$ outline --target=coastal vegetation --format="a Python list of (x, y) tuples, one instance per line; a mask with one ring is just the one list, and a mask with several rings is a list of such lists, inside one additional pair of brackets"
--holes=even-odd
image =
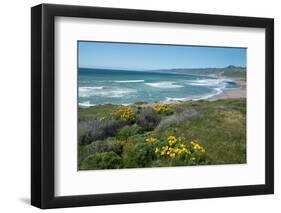
[(78, 169), (82, 170), (157, 167), (197, 165), (235, 164), (246, 163), (246, 98), (232, 99), (189, 101), (165, 104), (161, 103), (151, 103), (149, 104), (141, 102), (126, 106), (110, 104), (104, 104), (83, 108), (79, 108), (78, 139)]

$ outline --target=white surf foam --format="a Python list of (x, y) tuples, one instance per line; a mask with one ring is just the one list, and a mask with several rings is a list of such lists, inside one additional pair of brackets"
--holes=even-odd
[(221, 94), (222, 92), (223, 94), (223, 90), (219, 88), (214, 88), (214, 91), (205, 95), (198, 97), (200, 96), (193, 96), (182, 98), (174, 98), (166, 97), (165, 101), (163, 102), (178, 101), (186, 101), (193, 100), (195, 101), (200, 100), (204, 100), (209, 99), (213, 97)]
[(198, 80), (193, 80), (187, 81), (185, 82), (189, 85), (196, 86), (204, 86), (221, 87), (225, 87), (227, 83), (226, 83), (224, 79), (202, 79)]
[(191, 99), (197, 101), (198, 100), (202, 100), (209, 99), (213, 97), (221, 94), (222, 92), (223, 94), (223, 90), (220, 88), (214, 88), (214, 92), (212, 93), (210, 93), (206, 95), (199, 98), (197, 98)]
[(167, 89), (180, 88), (185, 86), (181, 85), (175, 84), (175, 82), (166, 81), (162, 81), (162, 82), (149, 83), (145, 83), (146, 85), (157, 88)]
[(136, 90), (131, 89), (127, 88), (111, 87), (107, 88), (103, 87), (102, 88), (98, 87), (79, 87), (79, 97), (88, 97), (95, 96), (104, 97), (115, 98), (119, 98), (124, 96), (128, 94), (136, 92)]
[(225, 89), (229, 83), (236, 84), (236, 82), (230, 79), (202, 79), (198, 80), (189, 80), (184, 82), (188, 85), (195, 86), (205, 86), (212, 87), (221, 88)]
[(116, 83), (135, 83), (144, 82), (144, 80), (122, 80), (118, 81), (113, 81)]
[(79, 89), (87, 91), (85, 90), (101, 90), (104, 88), (101, 86), (97, 87), (79, 87)]
[(84, 108), (88, 107), (95, 106), (95, 104), (90, 104), (90, 101), (86, 101), (84, 102), (79, 102), (79, 106), (82, 107), (86, 107)]
[(190, 98), (174, 98), (166, 97), (165, 101), (163, 102), (177, 101), (187, 101), (192, 99)]

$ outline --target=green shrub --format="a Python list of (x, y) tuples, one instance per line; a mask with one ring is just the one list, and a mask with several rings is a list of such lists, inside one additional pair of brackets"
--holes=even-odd
[(82, 161), (89, 156), (97, 153), (106, 152), (112, 151), (113, 149), (112, 141), (109, 139), (102, 141), (95, 141), (90, 144), (86, 145), (79, 145), (79, 163), (80, 165)]
[(124, 148), (126, 144), (126, 143), (125, 141), (117, 140), (118, 141), (114, 141), (112, 144), (112, 150), (117, 154), (121, 156), (123, 152)]
[(139, 143), (127, 150), (125, 155), (124, 156), (123, 161), (124, 167), (129, 168), (133, 168), (150, 167), (153, 160), (157, 159), (156, 158), (154, 151), (151, 145), (150, 144), (140, 143)]
[(94, 154), (95, 152), (96, 154), (96, 149), (94, 144), (92, 143), (93, 144), (85, 145), (79, 145), (79, 149), (78, 160), (79, 166), (83, 160), (90, 155)]
[(135, 124), (131, 126), (126, 126), (119, 130), (119, 131), (116, 136), (117, 139), (122, 140), (126, 140), (131, 136), (132, 136), (136, 135), (141, 132), (141, 128), (136, 124)]
[(115, 153), (111, 151), (112, 152), (106, 152), (94, 154), (89, 156), (85, 159), (83, 160), (81, 164), (80, 169), (84, 170), (97, 169), (114, 169), (121, 168), (122, 166), (122, 161), (120, 156), (119, 156)]
[(133, 135), (128, 138), (128, 142), (133, 143), (131, 144), (143, 143), (145, 140), (145, 135), (147, 134), (135, 134), (137, 135)]
[(150, 131), (154, 129), (157, 126), (161, 119), (159, 115), (157, 114), (153, 108), (149, 107), (145, 108), (143, 108), (138, 110), (136, 114), (136, 123), (145, 131)]
[(95, 149), (96, 153), (107, 152), (112, 151), (112, 141), (108, 139), (107, 140), (99, 141), (97, 141), (93, 142)]

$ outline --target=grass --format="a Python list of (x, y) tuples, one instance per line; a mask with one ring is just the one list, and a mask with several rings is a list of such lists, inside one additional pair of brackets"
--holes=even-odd
[[(115, 130), (114, 134), (104, 135), (103, 140), (94, 140), (89, 144), (79, 144), (78, 166), (80, 170), (97, 169), (132, 168), (169, 166), (199, 165), (233, 164), (246, 163), (246, 99), (228, 99), (212, 101), (205, 100), (184, 102), (179, 104), (171, 104), (168, 106), (173, 113), (156, 114), (151, 112), (152, 108), (147, 108), (142, 109), (142, 105), (135, 104), (131, 107), (136, 114), (141, 110), (146, 110), (144, 114), (149, 114), (149, 128), (140, 125), (136, 122), (129, 122), (120, 129)], [(202, 146), (206, 150), (204, 154), (193, 161), (183, 158), (166, 158), (160, 157), (155, 154), (156, 147), (165, 146), (167, 138), (172, 135), (178, 138), (184, 138), (184, 143), (194, 141)], [(79, 108), (79, 123), (110, 119), (110, 115), (120, 108), (120, 106), (114, 105), (100, 105), (87, 108)], [(145, 139), (152, 137), (157, 139), (154, 144), (148, 144)], [(151, 120), (157, 121), (151, 125)]]

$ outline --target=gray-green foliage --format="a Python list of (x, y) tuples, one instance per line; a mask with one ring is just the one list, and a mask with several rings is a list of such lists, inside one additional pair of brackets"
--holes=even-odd
[(150, 131), (154, 129), (157, 126), (161, 119), (159, 115), (156, 113), (154, 109), (150, 107), (145, 107), (147, 108), (142, 108), (137, 111), (136, 114), (136, 123), (145, 131)]
[(197, 117), (200, 115), (196, 110), (190, 110), (186, 109), (180, 112), (165, 118), (161, 120), (161, 122), (157, 125), (156, 130), (162, 130), (167, 127), (178, 124), (192, 118)]
[(80, 169), (84, 170), (95, 169), (112, 169), (121, 168), (122, 166), (122, 161), (121, 157), (114, 152), (110, 151), (111, 152), (106, 152), (98, 153), (88, 156), (87, 158), (83, 160), (81, 164)]
[(86, 158), (87, 156), (102, 152), (108, 152), (113, 150), (113, 142), (109, 139), (105, 140), (95, 141), (87, 145), (79, 145), (79, 162), (80, 162)]
[(102, 120), (96, 120), (84, 121), (79, 123), (79, 129), (82, 133), (79, 138), (80, 145), (81, 144), (89, 144), (94, 141), (97, 140), (101, 140), (105, 139), (109, 137), (115, 136), (115, 135), (120, 128), (124, 127), (128, 123), (126, 121), (111, 119), (106, 119)]

